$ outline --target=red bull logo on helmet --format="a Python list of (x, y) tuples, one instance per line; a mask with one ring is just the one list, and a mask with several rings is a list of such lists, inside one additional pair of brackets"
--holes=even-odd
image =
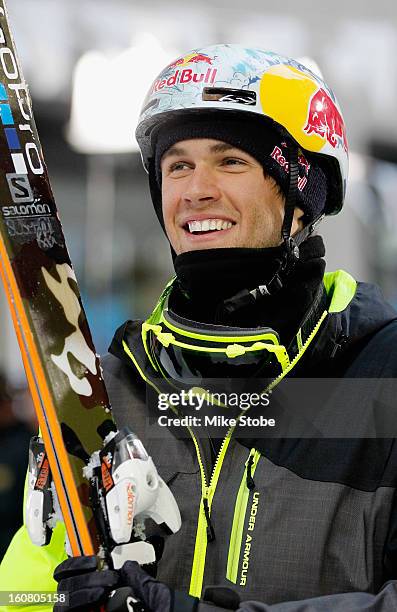
[(203, 62), (212, 65), (213, 59), (206, 54), (200, 53), (192, 52), (188, 54), (188, 55), (178, 59), (170, 64), (165, 68), (164, 72), (186, 65), (190, 63), (196, 63)]
[(169, 75), (168, 78), (160, 78), (155, 81), (152, 86), (151, 93), (157, 92), (164, 88), (171, 87), (177, 84), (199, 83), (210, 84), (214, 84), (217, 72), (217, 68), (209, 68), (204, 72), (196, 72), (190, 68), (186, 68), (182, 70), (175, 70), (173, 74)]
[(308, 116), (304, 131), (309, 135), (314, 133), (327, 140), (333, 148), (342, 145), (347, 152), (348, 147), (345, 127), (343, 119), (333, 100), (327, 92), (321, 87), (310, 99)]

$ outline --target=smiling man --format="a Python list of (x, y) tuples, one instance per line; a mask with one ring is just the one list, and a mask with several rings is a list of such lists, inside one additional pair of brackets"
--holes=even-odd
[[(372, 433), (358, 438), (356, 425), (373, 413), (372, 396), (363, 394), (359, 385), (351, 388), (344, 405), (326, 406), (315, 397), (313, 380), (305, 399), (316, 402), (314, 414), (324, 428), (295, 427), (295, 412), (269, 414), (273, 400), (258, 405), (257, 398), (272, 398), (283, 381), (304, 378), (330, 383), (336, 399), (341, 380), (369, 378), (372, 382), (397, 377), (397, 315), (372, 285), (357, 282), (344, 271), (325, 274), (324, 243), (314, 231), (321, 217), (338, 213), (343, 206), (348, 166), (345, 127), (335, 96), (321, 78), (294, 60), (267, 51), (232, 45), (218, 45), (189, 53), (165, 68), (155, 81), (145, 100), (137, 132), (155, 209), (170, 245), (176, 276), (167, 286), (147, 321), (128, 321), (118, 330), (102, 365), (118, 426), (128, 425), (138, 433), (179, 504), (183, 523), (179, 532), (171, 535), (154, 524), (147, 526), (147, 535), (163, 540), (164, 550), (157, 563), (157, 581), (134, 562), (126, 562), (120, 570), (97, 571), (97, 559), (90, 557), (64, 559), (62, 534), (54, 535), (49, 546), (38, 550), (28, 543), (25, 529), (17, 535), (4, 563), (8, 568), (22, 558), (38, 589), (50, 590), (49, 574), (54, 568), (59, 590), (70, 594), (68, 609), (86, 610), (106, 600), (114, 586), (130, 586), (149, 612), (204, 612), (234, 610), (245, 612), (393, 612), (397, 609), (397, 513), (395, 502), (397, 455), (394, 439)], [(255, 424), (287, 416), (285, 430), (264, 434), (260, 426), (245, 435), (240, 422), (223, 431), (200, 427), (198, 417), (188, 429), (169, 426), (173, 412), (167, 411), (167, 428), (146, 428), (150, 411), (144, 398), (149, 389), (183, 396), (220, 380), (244, 388), (244, 403), (251, 384), (264, 393), (251, 396), (247, 415), (256, 414)], [(205, 396), (211, 414), (225, 416), (224, 406)], [(187, 414), (186, 402), (174, 407), (179, 418)], [(324, 429), (325, 417), (344, 437), (336, 439), (332, 427)]]
[[(265, 173), (263, 165), (251, 155), (243, 150), (224, 142), (208, 139), (193, 139), (180, 142), (167, 150), (161, 160), (163, 214), (166, 233), (175, 252), (179, 254), (195, 250), (232, 247), (259, 248), (279, 245), (281, 241), (280, 230), (284, 214), (285, 199), (274, 179)], [(296, 208), (292, 233), (303, 225), (297, 222), (298, 216), (304, 215), (301, 209)]]

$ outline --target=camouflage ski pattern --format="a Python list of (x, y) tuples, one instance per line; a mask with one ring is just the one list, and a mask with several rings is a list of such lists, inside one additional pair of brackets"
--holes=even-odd
[(102, 544), (88, 496), (88, 483), (81, 471), (91, 453), (101, 449), (107, 432), (114, 427), (100, 365), (92, 340), (53, 196), (32, 112), (30, 96), (18, 60), (9, 25), (4, 1), (0, 0), (0, 147), (1, 155), (0, 188), (0, 271), (8, 299), (29, 383), (73, 554), (96, 554)]

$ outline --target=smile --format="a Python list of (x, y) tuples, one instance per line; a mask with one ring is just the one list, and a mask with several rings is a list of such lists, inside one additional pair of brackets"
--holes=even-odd
[(230, 221), (215, 218), (215, 219), (194, 220), (190, 221), (185, 224), (184, 229), (190, 233), (198, 233), (220, 231), (229, 229), (235, 224)]

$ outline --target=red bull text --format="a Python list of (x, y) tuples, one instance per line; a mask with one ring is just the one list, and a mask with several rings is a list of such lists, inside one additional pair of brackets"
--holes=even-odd
[[(275, 146), (270, 156), (282, 167), (287, 174), (289, 173), (289, 164), (282, 151), (280, 147)], [(298, 157), (298, 163), (303, 167), (307, 176), (310, 168), (310, 164), (302, 153)], [(301, 192), (305, 186), (307, 182), (307, 177), (303, 176), (298, 179), (298, 188)]]
[(216, 68), (208, 68), (206, 72), (196, 73), (191, 69), (187, 68), (182, 70), (177, 70), (167, 78), (156, 80), (153, 85), (151, 93), (156, 92), (164, 88), (173, 86), (177, 84), (197, 83), (214, 84), (216, 76), (217, 70)]
[(309, 135), (314, 133), (327, 140), (333, 148), (341, 144), (347, 152), (348, 147), (346, 133), (343, 119), (335, 104), (327, 92), (323, 89), (319, 89), (312, 97), (310, 101), (308, 116), (304, 131)]

